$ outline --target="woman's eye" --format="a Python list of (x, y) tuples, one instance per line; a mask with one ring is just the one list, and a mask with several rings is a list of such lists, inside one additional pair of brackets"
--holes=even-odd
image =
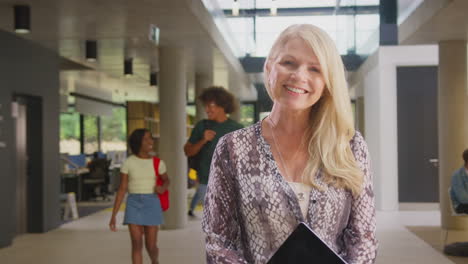
[(320, 73), (320, 69), (314, 67), (309, 69), (311, 72), (315, 72)]
[(285, 65), (293, 65), (294, 63), (292, 61), (286, 60), (287, 61), (283, 61), (282, 64)]

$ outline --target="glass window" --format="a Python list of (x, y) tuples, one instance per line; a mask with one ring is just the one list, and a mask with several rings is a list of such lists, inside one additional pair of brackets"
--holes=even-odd
[(195, 124), (196, 110), (196, 106), (195, 104), (191, 104), (186, 106), (187, 120), (187, 129), (186, 134), (187, 138), (190, 137), (193, 128)]
[(336, 4), (336, 0), (299, 0), (277, 1), (279, 0), (274, 1), (275, 3), (271, 3), (274, 2), (270, 0), (257, 0), (256, 3), (257, 8), (271, 8), (273, 4), (276, 4), (277, 8), (297, 8), (318, 7), (326, 7), (335, 6)]
[(98, 136), (98, 131), (97, 118), (96, 116), (92, 116), (86, 115), (84, 118), (84, 153), (87, 154), (91, 154), (97, 151), (99, 151)]
[(232, 33), (241, 49), (246, 52), (252, 54), (255, 52), (254, 34), (253, 30), (254, 30), (253, 24), (254, 18), (252, 17), (233, 17), (228, 19), (227, 18), (227, 22), (232, 32)]
[(240, 108), (240, 123), (245, 127), (246, 127), (253, 124), (255, 121), (255, 107), (253, 103), (248, 103), (250, 104), (242, 104)]
[(379, 30), (380, 19), (378, 14), (371, 14), (367, 15), (356, 15), (356, 48), (358, 54), (369, 54), (373, 52), (378, 47), (379, 43), (379, 34), (378, 30)]
[[(292, 8), (311, 7), (315, 7), (336, 6), (336, 0), (292, 0), (282, 1), (276, 0), (275, 3), (278, 8)], [(239, 8), (244, 9), (251, 9), (255, 8), (254, 4), (256, 4), (256, 8), (270, 8), (272, 5), (272, 0), (258, 0), (254, 1), (246, 0), (238, 0)], [(233, 0), (217, 0), (219, 7), (223, 9), (232, 9), (233, 5)], [(366, 0), (369, 1), (379, 1), (377, 0)]]
[(101, 151), (105, 153), (112, 151), (127, 151), (126, 136), (127, 127), (126, 124), (126, 109), (122, 107), (115, 107), (112, 111), (112, 116), (101, 116)]
[[(232, 38), (228, 43), (235, 43), (241, 52), (249, 53), (252, 56), (265, 57), (270, 49), (273, 42), (281, 31), (291, 24), (302, 24), (306, 23), (315, 25), (321, 28), (327, 32), (335, 42), (340, 54), (356, 53), (361, 54), (369, 54), (374, 48), (375, 36), (378, 36), (379, 14), (355, 15), (333, 15), (329, 13), (321, 15), (307, 16), (259, 16), (253, 17), (255, 9), (269, 9), (273, 7), (297, 9), (318, 8), (315, 10), (320, 10), (320, 8), (325, 8), (329, 11), (335, 9), (337, 3), (351, 11), (348, 7), (359, 6), (379, 6), (379, 0), (342, 0), (337, 2), (336, 0), (292, 0), (284, 1), (260, 0), (254, 1), (238, 0), (238, 4), (239, 8), (249, 10), (249, 14), (246, 18), (242, 12), (239, 17), (228, 16), (226, 20), (230, 32), (232, 32), (228, 39)], [(233, 9), (233, 0), (216, 0), (216, 6), (225, 10)], [(239, 56), (237, 52), (234, 53)]]
[(186, 106), (186, 111), (187, 115), (195, 117), (196, 115), (196, 105), (194, 104), (190, 104)]
[[(329, 16), (298, 16), (276, 17), (258, 17), (256, 25), (257, 39), (257, 45), (256, 56), (265, 57), (270, 49), (274, 41), (282, 30), (293, 24), (312, 24), (319, 27), (328, 33), (335, 42), (340, 53), (341, 54), (346, 54), (350, 44), (353, 47), (354, 41), (348, 42), (348, 37), (340, 37), (338, 40), (338, 35), (349, 31), (348, 22), (349, 16)], [(354, 37), (353, 33), (348, 33), (350, 38)]]
[(75, 155), (80, 154), (80, 117), (79, 113), (73, 112), (68, 113), (60, 113), (60, 153), (67, 153), (70, 155)]
[(380, 4), (380, 0), (341, 0), (340, 5), (341, 6), (373, 6), (378, 5)]

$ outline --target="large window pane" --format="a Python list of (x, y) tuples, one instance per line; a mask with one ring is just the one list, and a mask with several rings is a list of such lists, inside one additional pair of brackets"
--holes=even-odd
[[(274, 3), (278, 8), (300, 8), (323, 7), (335, 7), (337, 2), (336, 0), (283, 0), (281, 1), (277, 0), (273, 2), (272, 0), (258, 0), (254, 1), (246, 0), (238, 0), (239, 8), (244, 9), (251, 9), (255, 8), (262, 9), (266, 9), (271, 8)], [(340, 6), (368, 6), (379, 5), (380, 0), (340, 0)], [(233, 9), (233, 0), (217, 0), (218, 4), (221, 9)], [(421, 0), (413, 0), (416, 1), (423, 1)]]
[(255, 121), (255, 109), (254, 104), (242, 104), (240, 108), (240, 123), (245, 127), (252, 125)]
[(113, 112), (112, 116), (105, 116), (101, 117), (101, 151), (105, 153), (109, 151), (124, 151), (127, 149), (126, 140), (126, 109), (122, 107), (113, 108)]
[(235, 17), (227, 19), (228, 24), (240, 47), (240, 48), (248, 53), (253, 54), (255, 51), (254, 34), (253, 29), (254, 31), (254, 26), (253, 17)]
[(380, 19), (378, 14), (371, 14), (367, 15), (356, 15), (356, 45), (357, 53), (367, 55), (365, 54), (370, 54), (375, 51), (379, 44), (379, 31), (378, 33), (379, 27)]
[(257, 0), (256, 2), (257, 8), (269, 8), (274, 4), (279, 8), (291, 8), (324, 7), (332, 7), (336, 5), (336, 0), (297, 0), (279, 1), (275, 1), (272, 3), (274, 1), (269, 0)]
[(79, 113), (60, 113), (60, 153), (68, 153), (69, 155), (73, 155), (80, 154), (80, 117)]
[(319, 27), (328, 33), (335, 42), (340, 54), (346, 54), (350, 47), (355, 43), (348, 44), (348, 37), (340, 37), (338, 40), (338, 35), (347, 32), (351, 38), (355, 36), (351, 33), (349, 33), (348, 22), (348, 16), (289, 16), (287, 17), (258, 17), (256, 25), (257, 39), (257, 47), (256, 56), (265, 57), (270, 49), (274, 41), (282, 30), (293, 24), (312, 24)]
[[(279, 8), (290, 8), (313, 7), (317, 7), (336, 6), (336, 0), (288, 0), (280, 1), (276, 0), (274, 4)], [(273, 5), (272, 0), (258, 0), (254, 1), (246, 0), (238, 0), (239, 4), (239, 8), (246, 9), (250, 9), (255, 8), (254, 2), (256, 4), (256, 8), (269, 8)], [(231, 9), (233, 6), (233, 0), (217, 0), (218, 3), (221, 9)]]
[(89, 116), (87, 115), (85, 116), (84, 117), (84, 153), (87, 154), (91, 154), (99, 150), (98, 139), (98, 134), (97, 117), (93, 116)]
[(370, 6), (379, 5), (380, 3), (380, 1), (378, 0), (341, 0), (340, 5), (341, 6)]

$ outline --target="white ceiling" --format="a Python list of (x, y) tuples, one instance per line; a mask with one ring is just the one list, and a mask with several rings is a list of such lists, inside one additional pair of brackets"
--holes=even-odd
[(400, 24), (423, 2), (425, 1), (423, 0), (399, 0), (397, 1), (398, 9), (398, 24)]
[(410, 45), (415, 44), (436, 44), (441, 41), (448, 40), (467, 40), (468, 26), (468, 0), (425, 0), (399, 27), (399, 36), (400, 44)]
[[(58, 0), (0, 0), (0, 29), (13, 32), (13, 4), (28, 4), (31, 8), (31, 34), (19, 35), (56, 51), (62, 56), (78, 64), (68, 63), (65, 69), (70, 70), (61, 74), (62, 78), (89, 78), (99, 80), (97, 89), (111, 90), (113, 101), (120, 102), (127, 100), (156, 99), (156, 89), (149, 86), (149, 76), (150, 68), (158, 68), (157, 61), (158, 47), (148, 39), (150, 24), (160, 27), (160, 45), (187, 47), (193, 56), (195, 73), (204, 73), (213, 69), (205, 66), (210, 62), (205, 59), (210, 58), (215, 46), (214, 42), (192, 11), (188, 0)], [(92, 63), (85, 61), (84, 48), (86, 40), (98, 40), (98, 62)], [(126, 79), (123, 75), (123, 62), (125, 57), (134, 57), (134, 76)], [(79, 64), (98, 70), (92, 73), (84, 72)], [(71, 69), (80, 69), (81, 71), (70, 71)], [(63, 86), (61, 93), (65, 92)]]

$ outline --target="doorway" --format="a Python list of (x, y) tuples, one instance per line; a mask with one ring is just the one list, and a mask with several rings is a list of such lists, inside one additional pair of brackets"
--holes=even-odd
[(435, 203), (439, 202), (439, 184), (437, 163), (438, 159), (437, 95), (438, 75), (438, 70), (437, 66), (419, 66), (415, 67), (397, 67), (397, 88), (398, 152), (398, 180), (399, 202), (424, 203)]
[(16, 234), (43, 232), (43, 183), (42, 138), (42, 97), (23, 95), (13, 95), (13, 102), (16, 118), (16, 174), (17, 178), (16, 185), (16, 215), (17, 219)]

